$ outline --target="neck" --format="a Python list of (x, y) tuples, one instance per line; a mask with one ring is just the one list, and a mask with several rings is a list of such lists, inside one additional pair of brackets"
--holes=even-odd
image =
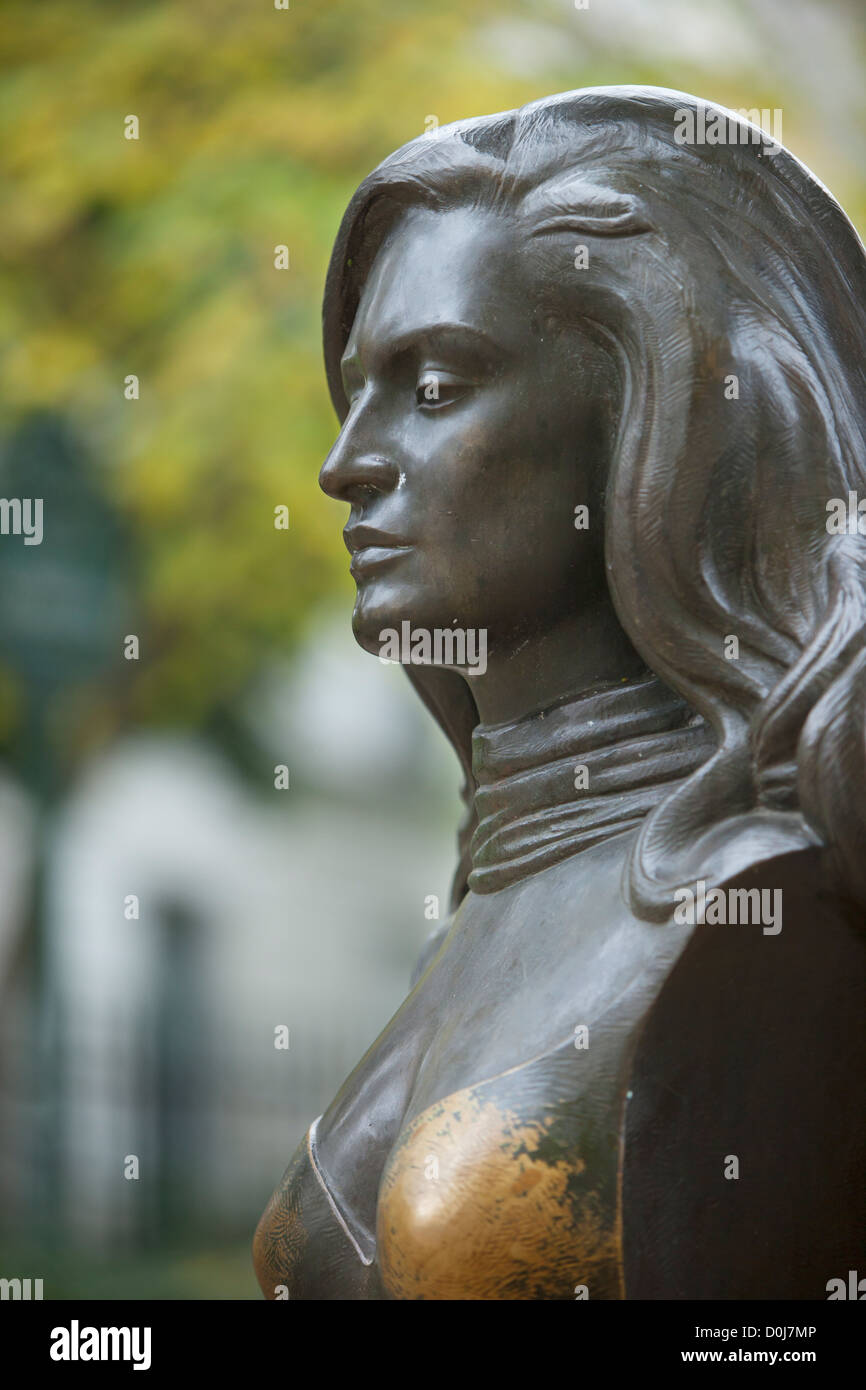
[(504, 646), (488, 652), (485, 674), (466, 678), (477, 707), (481, 724), (494, 724), (515, 720), (551, 705), (568, 693), (579, 693), (606, 683), (633, 679), (646, 671), (646, 666), (628, 640), (608, 602), (600, 600), (596, 605), (564, 619), (540, 635), (522, 639), (518, 636)]
[(475, 727), (472, 745), (475, 828), (471, 844), (472, 869), (468, 882), (475, 893), (493, 892), (613, 838), (638, 830), (647, 815), (684, 779), (697, 770), (715, 750), (715, 740), (705, 724), (685, 702), (646, 669), (638, 679), (598, 682), (590, 692), (558, 701), (537, 712), (511, 721)]

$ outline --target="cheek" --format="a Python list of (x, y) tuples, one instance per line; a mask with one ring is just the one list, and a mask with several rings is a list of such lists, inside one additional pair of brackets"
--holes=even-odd
[(440, 496), (429, 512), (445, 522), (453, 541), (469, 546), (478, 558), (501, 556), (511, 567), (523, 561), (542, 567), (576, 550), (575, 506), (588, 501), (587, 490), (569, 435), (549, 433), (547, 422), (541, 430), (523, 417), (499, 432), (479, 427), (465, 434), (456, 444), (449, 463), (440, 478)]
[[(534, 377), (488, 390), (458, 412), (425, 420), (415, 436), (409, 490), (424, 536), (424, 570), (447, 588), (458, 587), (482, 600), (486, 593), (490, 604), (507, 589), (517, 599), (520, 586), (562, 592), (577, 570), (584, 571), (602, 551), (603, 520), (600, 506), (592, 491), (592, 478), (599, 475), (603, 441), (593, 422), (589, 396), (585, 403), (574, 378), (538, 371)], [(589, 529), (575, 527), (575, 507), (589, 506)]]
[(414, 454), (417, 461), (409, 482), (427, 523), (439, 524), (443, 519), (453, 534), (456, 527), (461, 535), (518, 533), (539, 490), (539, 482), (550, 465), (551, 439), (526, 410), (516, 410), (513, 396), (498, 400), (482, 399), (445, 420), (428, 423), (426, 435), (419, 438)]

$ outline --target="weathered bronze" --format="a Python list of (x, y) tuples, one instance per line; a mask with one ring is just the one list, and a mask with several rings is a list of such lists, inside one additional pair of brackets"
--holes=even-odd
[(866, 540), (857, 520), (866, 507), (866, 255), (850, 223), (822, 185), (786, 151), (721, 109), (663, 89), (610, 88), (567, 93), (419, 137), (384, 161), (357, 189), (339, 231), (326, 284), (324, 322), (327, 377), (342, 430), (320, 474), (323, 490), (351, 507), (345, 534), (357, 587), (353, 632), (371, 653), (399, 632), (408, 677), (455, 747), (466, 781), (452, 917), (429, 942), (408, 997), (295, 1154), (257, 1229), (256, 1268), (266, 1297), (488, 1299), (826, 1299), (828, 1282), (864, 1265), (866, 784)]

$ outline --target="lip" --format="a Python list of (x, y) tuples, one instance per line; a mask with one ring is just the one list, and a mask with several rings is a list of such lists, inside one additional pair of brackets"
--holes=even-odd
[(412, 547), (405, 545), (391, 545), (367, 544), (353, 551), (350, 566), (350, 572), (354, 577), (381, 568), (400, 556), (407, 553)]
[(345, 527), (343, 534), (345, 543), (351, 555), (350, 571), (353, 576), (379, 568), (389, 563), (412, 548), (399, 538), (362, 524)]

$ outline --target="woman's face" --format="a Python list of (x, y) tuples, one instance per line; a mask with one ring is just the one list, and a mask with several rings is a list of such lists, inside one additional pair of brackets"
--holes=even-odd
[[(538, 254), (526, 239), (518, 240), (507, 219), (485, 210), (412, 210), (404, 214), (381, 248), (366, 282), (343, 359), (343, 377), (350, 410), (319, 477), (324, 492), (351, 505), (345, 537), (358, 590), (352, 625), (361, 646), (378, 653), (381, 631), (409, 620), (413, 628), (486, 629), (489, 656), (500, 659), (572, 615), (603, 586), (601, 492), (608, 443), (604, 437), (606, 358), (590, 340), (541, 305), (557, 294), (556, 275), (562, 275), (562, 305), (574, 287), (573, 250), (563, 246), (561, 271), (548, 268), (557, 257), (546, 247), (542, 272)], [(589, 530), (575, 528), (575, 507), (589, 506)], [(541, 295), (540, 274), (548, 274), (547, 296)]]

